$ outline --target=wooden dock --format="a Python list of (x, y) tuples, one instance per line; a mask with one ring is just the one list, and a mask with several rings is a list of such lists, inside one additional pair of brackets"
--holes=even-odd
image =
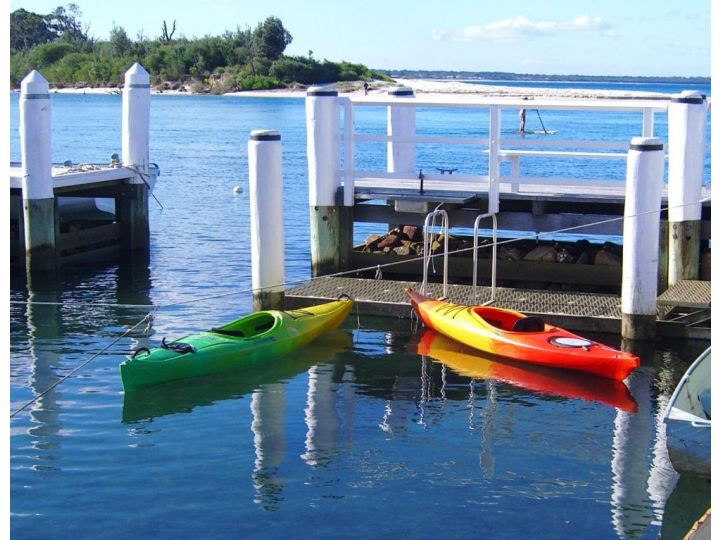
[[(578, 332), (620, 333), (621, 323), (621, 297), (615, 294), (585, 293), (512, 288), (497, 288), (494, 306), (520, 311), (527, 314), (540, 316), (548, 322)], [(286, 291), (283, 305), (284, 309), (292, 309), (338, 298), (342, 294), (347, 294), (357, 302), (359, 311), (363, 315), (387, 316), (401, 318), (410, 318), (411, 308), (404, 292), (406, 288), (420, 289), (421, 283), (416, 281), (375, 280), (344, 277), (320, 277)], [(676, 321), (671, 318), (664, 318), (669, 304), (658, 309), (657, 334), (663, 337), (710, 340), (710, 327), (707, 319), (701, 323), (689, 325), (684, 321)], [(448, 300), (455, 303), (470, 305), (481, 304), (491, 299), (491, 287), (477, 287), (477, 299), (473, 298), (473, 287), (466, 285), (448, 284)], [(710, 310), (710, 288), (703, 282), (681, 282), (680, 286), (686, 290), (690, 289), (695, 291), (697, 309)], [(442, 293), (442, 283), (429, 283), (427, 290), (429, 296), (440, 297)]]

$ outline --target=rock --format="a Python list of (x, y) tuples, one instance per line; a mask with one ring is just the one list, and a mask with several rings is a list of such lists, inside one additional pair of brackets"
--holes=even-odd
[(391, 248), (396, 246), (400, 244), (400, 239), (398, 235), (391, 232), (386, 235), (380, 241), (377, 246), (378, 248), (383, 250), (387, 247)]
[(375, 234), (371, 234), (366, 237), (364, 247), (365, 251), (375, 251), (379, 242), (379, 237)]
[(557, 253), (554, 247), (550, 246), (538, 246), (526, 254), (523, 259), (528, 261), (543, 262), (556, 262)]
[(595, 256), (594, 261), (594, 265), (621, 266), (621, 260), (620, 256), (607, 250), (603, 247)]
[(393, 250), (394, 253), (400, 256), (406, 256), (410, 254), (410, 250), (408, 246), (398, 246), (400, 247), (395, 247)]
[(575, 260), (575, 256), (574, 258), (570, 251), (564, 248), (559, 248), (561, 249), (557, 249), (556, 262), (561, 263), (572, 264)]
[(409, 241), (415, 242), (422, 241), (422, 232), (421, 227), (409, 225), (404, 225), (402, 228), (402, 232), (407, 236)]
[(500, 260), (511, 261), (518, 261), (523, 258), (523, 254), (519, 249), (515, 247), (511, 247), (501, 246), (499, 250), (499, 254), (498, 256)]

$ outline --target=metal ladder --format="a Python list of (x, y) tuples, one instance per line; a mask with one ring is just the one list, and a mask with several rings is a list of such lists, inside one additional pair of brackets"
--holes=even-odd
[(447, 212), (442, 209), (437, 209), (427, 215), (424, 222), (423, 233), (423, 280), (420, 290), (421, 294), (426, 295), (428, 272), (428, 267), (431, 256), (431, 246), (430, 235), (426, 233), (430, 225), (430, 220), (438, 215), (442, 216), (442, 223), (441, 227), (444, 235), (443, 274), (443, 293), (441, 298), (447, 298), (448, 262), (448, 248), (449, 226), (449, 221)]
[(496, 213), (486, 213), (477, 216), (474, 223), (473, 238), (473, 284), (472, 293), (473, 301), (477, 302), (478, 297), (477, 290), (478, 256), (479, 223), (485, 218), (492, 217), (493, 223), (492, 265), (491, 276), (491, 296), (490, 300), (483, 303), (483, 305), (488, 305), (495, 302), (497, 265), (497, 220)]

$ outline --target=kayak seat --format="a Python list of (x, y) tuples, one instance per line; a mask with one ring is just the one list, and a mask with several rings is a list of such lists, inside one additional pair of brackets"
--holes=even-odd
[(212, 328), (210, 331), (213, 333), (215, 333), (223, 335), (227, 335), (235, 337), (245, 337), (245, 333), (243, 331), (239, 330), (232, 330), (226, 329), (228, 330), (217, 328)]
[(543, 320), (539, 317), (535, 316), (529, 316), (518, 319), (513, 325), (511, 331), (518, 332), (542, 332), (545, 328), (545, 324)]

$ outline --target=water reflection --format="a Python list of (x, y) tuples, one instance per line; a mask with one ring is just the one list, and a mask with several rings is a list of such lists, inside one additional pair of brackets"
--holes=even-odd
[(416, 340), (411, 341), (407, 348), (421, 355), (426, 355), (450, 367), (458, 374), (476, 380), (499, 381), (535, 392), (554, 396), (593, 401), (606, 404), (631, 413), (637, 411), (637, 405), (626, 385), (621, 382), (570, 372), (516, 363), (488, 355), (462, 344), (430, 329), (425, 329)]

